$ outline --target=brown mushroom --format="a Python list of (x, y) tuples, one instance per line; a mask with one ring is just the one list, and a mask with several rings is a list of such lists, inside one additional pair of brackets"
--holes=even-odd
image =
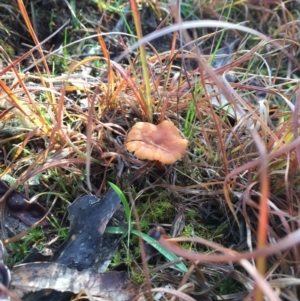
[(134, 125), (128, 134), (125, 142), (125, 146), (127, 150), (134, 153), (136, 157), (140, 159), (157, 160), (164, 164), (173, 164), (183, 156), (187, 148), (188, 140), (181, 137), (178, 130), (173, 122), (166, 120), (157, 125), (145, 122), (139, 122)]

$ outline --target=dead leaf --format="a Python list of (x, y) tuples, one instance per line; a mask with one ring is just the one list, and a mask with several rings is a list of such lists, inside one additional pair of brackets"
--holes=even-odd
[[(47, 212), (45, 208), (37, 202), (30, 202), (24, 195), (17, 191), (13, 190), (8, 196), (6, 200), (6, 205), (8, 210), (11, 215), (19, 219), (27, 225), (30, 226), (42, 219), (46, 214)], [(10, 188), (0, 179), (0, 199)], [(45, 219), (40, 223), (40, 226), (50, 226), (49, 222)]]
[[(68, 268), (64, 265), (55, 263), (31, 263), (27, 264), (23, 264), (15, 267), (12, 272), (11, 290), (19, 296), (24, 301), (29, 301), (31, 300), (38, 301), (40, 296), (43, 301), (49, 301), (45, 293), (50, 292), (54, 291), (62, 293), (70, 293), (77, 294), (84, 289), (89, 291), (92, 296), (107, 298), (104, 300), (123, 301), (131, 301), (139, 292), (139, 287), (129, 279), (126, 272), (115, 272), (115, 271), (99, 274), (94, 269), (88, 269), (80, 272), (75, 269)], [(45, 294), (41, 296), (41, 292)]]
[[(107, 224), (120, 205), (121, 200), (114, 190), (110, 189), (104, 199), (101, 200), (94, 196), (88, 195), (76, 199), (68, 208), (70, 224), (70, 231), (69, 236), (65, 243), (60, 248), (52, 260), (58, 263), (67, 265), (69, 267), (75, 268), (80, 271), (92, 267), (97, 255), (97, 260), (107, 261), (111, 254), (111, 258), (116, 250), (116, 244), (111, 243), (107, 252), (103, 254), (100, 248), (100, 243), (107, 225)], [(115, 236), (116, 241), (117, 243), (119, 238)]]

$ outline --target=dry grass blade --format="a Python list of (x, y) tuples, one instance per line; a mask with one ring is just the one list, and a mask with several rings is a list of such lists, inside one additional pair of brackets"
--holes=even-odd
[(198, 237), (194, 238), (177, 238), (172, 240), (177, 241), (186, 241), (195, 242), (206, 245), (219, 251), (224, 253), (224, 255), (210, 255), (185, 251), (184, 249), (175, 247), (166, 240), (161, 238), (160, 242), (165, 248), (171, 251), (178, 256), (193, 260), (193, 261), (212, 262), (237, 262), (243, 259), (247, 259), (256, 258), (260, 256), (268, 256), (280, 251), (289, 249), (300, 242), (300, 230), (297, 230), (288, 235), (284, 238), (278, 241), (276, 244), (267, 246), (263, 248), (258, 249), (252, 252), (238, 253), (230, 249), (227, 249), (217, 244), (204, 239)]
[(34, 30), (31, 24), (31, 22), (27, 13), (27, 11), (24, 5), (24, 4), (23, 0), (18, 0), (18, 4), (20, 9), (20, 11), (23, 17), (27, 27), (31, 35), (36, 46), (43, 61), (44, 68), (45, 68), (49, 77), (50, 77), (50, 73), (47, 62), (46, 61), (44, 57), (43, 51), (39, 43), (38, 39)]

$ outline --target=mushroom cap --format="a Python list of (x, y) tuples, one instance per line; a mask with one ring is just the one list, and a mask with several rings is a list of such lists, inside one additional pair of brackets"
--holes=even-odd
[(157, 126), (147, 122), (137, 122), (132, 128), (128, 134), (125, 142), (125, 146), (127, 150), (134, 153), (136, 157), (140, 159), (157, 160), (164, 164), (173, 164), (183, 156), (188, 146), (188, 140), (181, 137), (178, 130), (173, 122), (166, 120), (159, 124)]

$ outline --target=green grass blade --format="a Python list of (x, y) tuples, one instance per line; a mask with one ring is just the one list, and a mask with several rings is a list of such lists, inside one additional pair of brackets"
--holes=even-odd
[(128, 202), (124, 194), (119, 187), (114, 184), (110, 182), (108, 182), (110, 186), (118, 195), (120, 197), (124, 208), (125, 214), (126, 219), (128, 224), (128, 231), (130, 231), (132, 225), (131, 224), (131, 210)]
[[(141, 233), (143, 240), (150, 244), (162, 255), (169, 261), (178, 261), (179, 259), (176, 255), (162, 247), (157, 240), (154, 239), (150, 236), (144, 233)], [(106, 233), (115, 234), (121, 234), (125, 233), (126, 230), (122, 229), (118, 227), (114, 227), (108, 226), (105, 231)], [(183, 262), (179, 262), (174, 265), (184, 273), (186, 273), (188, 270), (186, 266)], [(133, 229), (131, 231), (132, 234), (139, 236), (140, 234), (137, 230)]]

